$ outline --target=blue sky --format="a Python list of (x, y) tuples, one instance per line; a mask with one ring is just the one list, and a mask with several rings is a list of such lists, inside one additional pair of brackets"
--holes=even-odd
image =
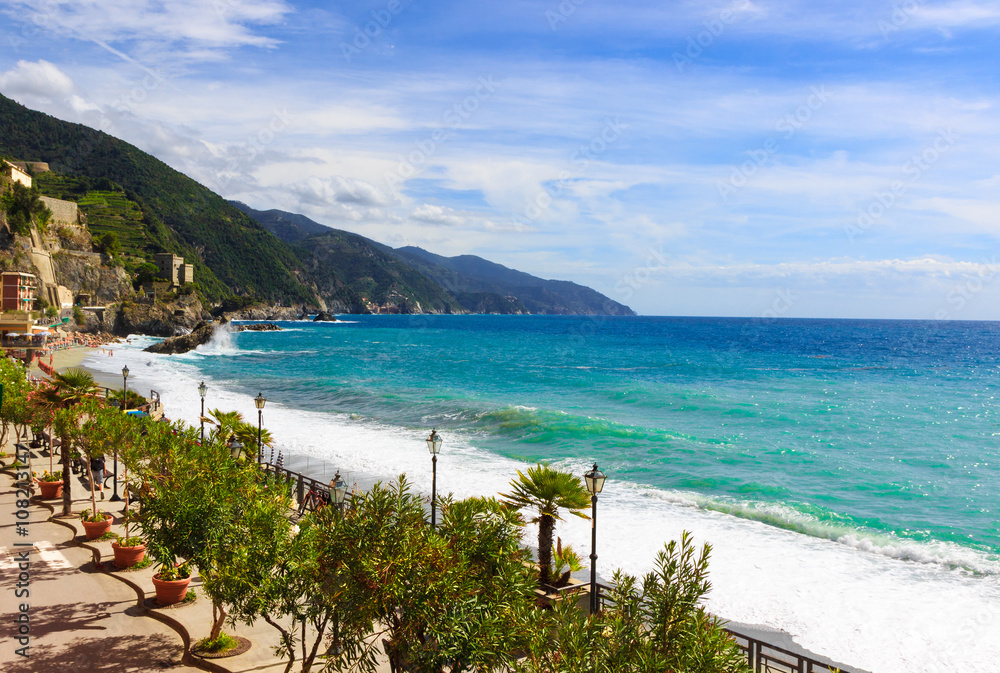
[(260, 208), (281, 208), (397, 246), (416, 245), (444, 255), (471, 253), (548, 278), (570, 279), (590, 286), (646, 314), (955, 319), (1000, 319), (1000, 119), (997, 112), (999, 1), (814, 2), (735, 0), (720, 2), (395, 2), (310, 3), (275, 0), (52, 0), (41, 2), (0, 1), (0, 92), (35, 109), (100, 128), (137, 145), (226, 197)]

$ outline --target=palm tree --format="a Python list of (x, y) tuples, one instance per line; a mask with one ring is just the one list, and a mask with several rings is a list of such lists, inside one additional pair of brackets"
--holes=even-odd
[(508, 503), (519, 508), (532, 508), (539, 514), (529, 522), (539, 524), (538, 545), (538, 558), (540, 570), (540, 582), (547, 585), (550, 581), (551, 565), (554, 529), (556, 520), (561, 520), (560, 510), (564, 509), (575, 515), (585, 519), (590, 518), (578, 510), (585, 510), (590, 504), (590, 498), (579, 477), (553, 469), (547, 464), (540, 463), (523, 473), (518, 470), (518, 478), (511, 482), (512, 490), (511, 494), (500, 494)]
[[(68, 409), (93, 396), (96, 391), (95, 383), (92, 375), (84, 370), (72, 369), (54, 375), (46, 388), (42, 391), (40, 396), (48, 407), (54, 410)], [(70, 438), (71, 429), (76, 423), (64, 418), (61, 427), (61, 464), (64, 478), (63, 499), (63, 516), (71, 516), (72, 502), (70, 472), (70, 459), (72, 450)]]
[[(223, 412), (219, 408), (208, 411), (209, 423), (213, 423), (215, 427), (211, 432), (211, 438), (224, 443), (229, 441), (232, 435), (235, 435), (241, 423), (244, 423), (244, 417), (240, 412), (236, 411)], [(254, 444), (256, 441), (256, 435), (254, 435)]]

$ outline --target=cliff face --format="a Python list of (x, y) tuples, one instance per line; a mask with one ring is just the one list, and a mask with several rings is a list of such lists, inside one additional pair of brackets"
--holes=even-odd
[(118, 306), (112, 307), (105, 313), (104, 327), (119, 337), (135, 334), (169, 337), (187, 334), (205, 319), (211, 319), (194, 293), (177, 295), (168, 301), (158, 300), (154, 303), (138, 303), (134, 301), (124, 301)]
[(81, 293), (90, 293), (92, 305), (106, 305), (132, 293), (132, 286), (127, 273), (120, 267), (110, 267), (103, 264), (102, 255), (96, 253), (62, 250), (52, 255), (52, 262), (58, 283), (67, 288), (74, 298)]

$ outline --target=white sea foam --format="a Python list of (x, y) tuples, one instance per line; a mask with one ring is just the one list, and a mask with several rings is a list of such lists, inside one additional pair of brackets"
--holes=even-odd
[[(1000, 588), (996, 560), (956, 546), (888, 541), (832, 528), (829, 536), (807, 535), (706, 507), (701, 497), (615, 482), (613, 472), (599, 501), (598, 532), (599, 571), (608, 577), (616, 566), (634, 575), (648, 571), (663, 543), (686, 529), (713, 545), (709, 609), (732, 620), (785, 630), (805, 647), (850, 665), (879, 673), (945, 672), (994, 673), (1000, 658)], [(430, 491), (430, 461), (424, 443), (425, 431), (388, 426), (358, 416), (307, 412), (268, 402), (263, 419), (286, 453), (329, 461), (351, 481), (351, 471), (389, 477), (405, 472), (418, 490)], [(115, 358), (97, 356), (86, 360), (86, 365), (115, 375), (126, 362), (133, 373), (128, 381), (139, 390), (154, 388), (160, 391), (170, 417), (196, 424), (200, 401), (195, 389), (202, 375), (193, 364), (205, 355), (159, 356), (137, 351), (153, 340), (134, 337), (132, 346), (115, 348)], [(506, 490), (511, 477), (523, 464), (474, 448), (475, 436), (447, 435), (438, 466), (438, 491), (453, 491), (457, 497), (494, 494)], [(209, 381), (208, 408), (236, 409), (254, 417), (253, 391), (240, 388), (238, 382)], [(569, 516), (556, 530), (565, 542), (586, 553), (590, 544), (590, 523)], [(560, 466), (581, 474), (589, 465), (566, 462)], [(769, 513), (794, 519), (791, 511)], [(796, 513), (802, 525), (814, 523)]]

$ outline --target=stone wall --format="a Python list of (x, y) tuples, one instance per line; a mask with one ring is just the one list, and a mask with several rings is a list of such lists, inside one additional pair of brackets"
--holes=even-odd
[(51, 224), (58, 226), (80, 226), (78, 207), (76, 203), (72, 202), (45, 196), (40, 196), (41, 201), (46, 205), (53, 214)]

